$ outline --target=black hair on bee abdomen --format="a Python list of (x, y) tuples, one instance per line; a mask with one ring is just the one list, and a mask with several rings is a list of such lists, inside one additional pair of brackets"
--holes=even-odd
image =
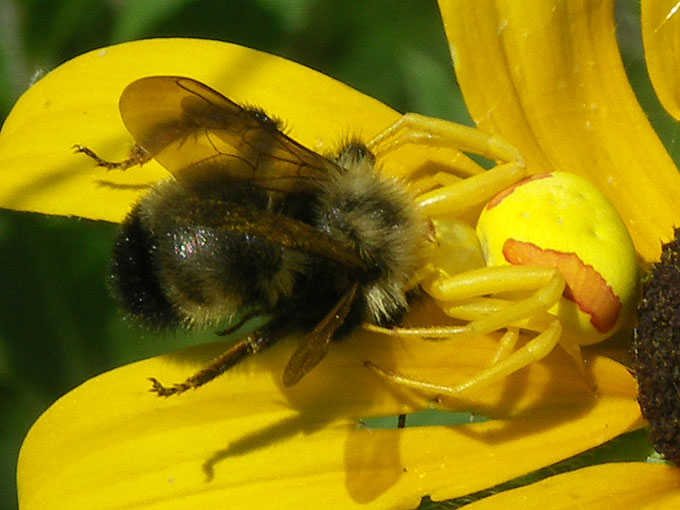
[(181, 320), (161, 289), (152, 255), (155, 250), (155, 246), (151, 233), (146, 230), (141, 222), (137, 206), (125, 219), (114, 245), (111, 265), (110, 282), (113, 291), (121, 303), (126, 313), (148, 327), (155, 328), (161, 328), (178, 326)]

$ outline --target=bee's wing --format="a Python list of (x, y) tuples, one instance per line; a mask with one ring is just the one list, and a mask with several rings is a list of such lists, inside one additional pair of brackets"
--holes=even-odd
[(277, 123), (258, 110), (241, 107), (209, 87), (193, 79), (173, 76), (151, 76), (134, 81), (126, 87), (120, 98), (119, 107), (123, 121), (137, 143), (173, 175), (184, 187), (194, 190), (207, 189), (236, 181), (244, 181), (267, 190), (286, 192), (305, 191), (314, 186), (317, 180), (336, 167), (332, 162), (299, 144), (281, 132)]
[(300, 344), (291, 357), (284, 371), (283, 378), (284, 385), (289, 387), (296, 384), (301, 378), (312, 370), (327, 354), (334, 333), (343, 323), (352, 306), (359, 284), (355, 283), (333, 308), (313, 330), (301, 340)]
[[(228, 212), (225, 213), (221, 203), (212, 216), (203, 214), (195, 221), (207, 227), (228, 232), (245, 234), (261, 238), (284, 247), (315, 255), (335, 262), (352, 272), (359, 274), (365, 273), (368, 269), (365, 261), (361, 259), (352, 246), (344, 244), (331, 238), (319, 229), (290, 217), (262, 209), (230, 203)], [(211, 200), (203, 200), (203, 210), (210, 207)]]

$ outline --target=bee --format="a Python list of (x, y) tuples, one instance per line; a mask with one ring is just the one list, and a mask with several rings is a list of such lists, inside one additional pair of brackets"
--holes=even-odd
[(369, 148), (355, 139), (348, 142), (335, 154), (326, 157), (308, 149), (284, 134), (280, 122), (259, 109), (238, 105), (208, 86), (190, 78), (174, 76), (149, 76), (130, 83), (118, 101), (122, 120), (136, 142), (129, 158), (120, 162), (105, 161), (84, 145), (74, 147), (108, 169), (125, 169), (148, 162), (152, 157), (172, 175), (154, 186), (132, 208), (122, 224), (113, 249), (110, 278), (113, 289), (127, 315), (154, 329), (214, 327), (225, 320), (237, 321), (237, 326), (254, 316), (267, 317), (265, 324), (233, 345), (209, 365), (182, 382), (167, 386), (152, 378), (152, 391), (166, 397), (205, 384), (246, 358), (294, 331), (301, 333), (301, 340), (284, 370), (283, 385), (291, 387), (323, 360), (332, 342), (346, 336), (363, 322), (384, 326), (397, 324), (407, 308), (407, 285), (418, 265), (419, 251), (427, 230), (404, 183), (381, 173)]

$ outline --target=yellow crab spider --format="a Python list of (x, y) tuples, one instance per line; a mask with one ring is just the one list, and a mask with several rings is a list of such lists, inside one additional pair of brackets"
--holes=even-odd
[[(417, 192), (416, 203), (433, 228), (434, 238), (427, 250), (424, 267), (417, 273), (416, 280), (446, 314), (463, 322), (461, 326), (421, 328), (384, 328), (366, 324), (368, 330), (393, 335), (416, 335), (431, 339), (447, 340), (504, 330), (497, 352), (488, 368), (453, 387), (427, 382), (366, 363), (375, 372), (397, 384), (443, 395), (455, 396), (491, 384), (544, 357), (559, 344), (568, 354), (581, 372), (586, 373), (580, 347), (605, 340), (620, 328), (633, 306), (637, 287), (637, 268), (634, 248), (626, 227), (614, 208), (599, 190), (585, 179), (565, 172), (553, 172), (529, 177), (517, 150), (504, 140), (473, 128), (408, 113), (368, 144), (378, 156), (407, 143), (448, 146), (496, 160), (499, 164), (489, 171), (474, 171), (472, 176), (461, 179), (441, 172), (412, 181), (410, 186)], [(484, 205), (475, 229), (461, 218)], [(519, 349), (515, 350), (521, 330), (535, 335)], [(466, 171), (475, 164), (463, 158), (454, 165), (454, 170)]]

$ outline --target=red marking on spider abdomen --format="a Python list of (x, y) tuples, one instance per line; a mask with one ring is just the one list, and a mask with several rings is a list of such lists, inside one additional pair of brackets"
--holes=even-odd
[(543, 174), (539, 174), (528, 177), (520, 181), (509, 187), (503, 191), (494, 196), (486, 205), (486, 209), (489, 210), (495, 207), (500, 204), (502, 200), (514, 192), (518, 187), (523, 185), (529, 182), (545, 178), (552, 177), (552, 173), (547, 173)]
[(543, 249), (531, 243), (509, 239), (503, 244), (503, 255), (510, 264), (553, 268), (557, 269), (563, 274), (566, 281), (566, 286), (563, 296), (576, 304), (581, 311), (589, 315), (591, 324), (601, 333), (607, 333), (617, 322), (622, 304), (605, 280), (592, 266), (586, 264), (574, 253), (566, 253), (548, 249)]

